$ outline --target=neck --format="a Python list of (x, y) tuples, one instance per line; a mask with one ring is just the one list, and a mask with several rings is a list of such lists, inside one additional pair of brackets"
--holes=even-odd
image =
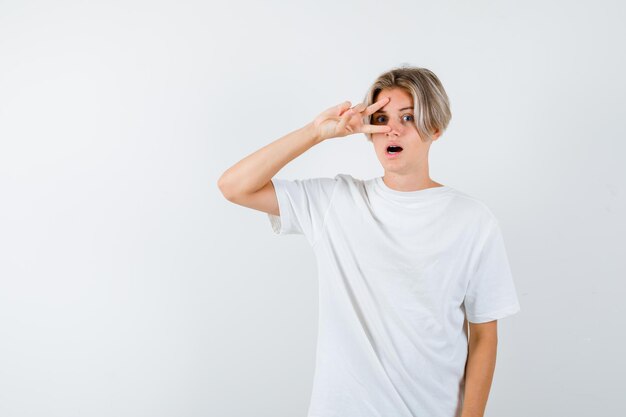
[(385, 172), (383, 179), (384, 182), (388, 187), (398, 191), (416, 191), (429, 188), (443, 186), (443, 185), (431, 179), (427, 171), (424, 173), (403, 174), (391, 172)]

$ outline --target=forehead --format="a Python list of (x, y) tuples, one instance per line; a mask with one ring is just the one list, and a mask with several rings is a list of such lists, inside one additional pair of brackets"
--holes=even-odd
[(401, 110), (413, 109), (413, 99), (409, 92), (402, 88), (392, 88), (390, 89), (384, 89), (379, 92), (374, 100), (377, 101), (388, 97), (391, 100), (376, 112), (402, 111)]

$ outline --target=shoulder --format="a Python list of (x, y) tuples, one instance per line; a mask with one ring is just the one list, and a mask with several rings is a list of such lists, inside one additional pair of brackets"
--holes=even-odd
[(349, 189), (361, 189), (365, 187), (366, 181), (355, 177), (350, 174), (344, 173), (339, 173), (335, 175), (334, 179), (337, 188), (342, 189), (345, 191)]
[(358, 184), (363, 183), (363, 180), (354, 177), (350, 174), (344, 173), (339, 173), (335, 175), (334, 179), (339, 182), (341, 182), (347, 184)]
[(484, 226), (496, 225), (498, 221), (497, 217), (488, 205), (482, 200), (465, 192), (453, 188), (453, 203), (458, 213), (462, 213), (468, 217), (467, 219)]

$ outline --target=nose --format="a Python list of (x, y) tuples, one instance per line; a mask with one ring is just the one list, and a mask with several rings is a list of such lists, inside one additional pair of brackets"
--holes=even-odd
[(385, 134), (388, 136), (397, 136), (401, 135), (403, 127), (401, 124), (394, 120), (390, 120), (387, 124), (391, 129), (390, 131)]

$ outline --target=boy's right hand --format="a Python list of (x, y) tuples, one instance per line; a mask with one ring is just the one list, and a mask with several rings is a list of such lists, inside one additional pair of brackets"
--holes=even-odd
[(364, 120), (369, 116), (389, 102), (389, 98), (384, 98), (366, 107), (362, 102), (351, 108), (351, 103), (347, 101), (326, 110), (316, 117), (312, 123), (315, 130), (320, 141), (331, 138), (342, 137), (352, 134), (359, 133), (385, 133), (390, 131), (390, 127), (385, 125), (373, 125), (365, 123)]

